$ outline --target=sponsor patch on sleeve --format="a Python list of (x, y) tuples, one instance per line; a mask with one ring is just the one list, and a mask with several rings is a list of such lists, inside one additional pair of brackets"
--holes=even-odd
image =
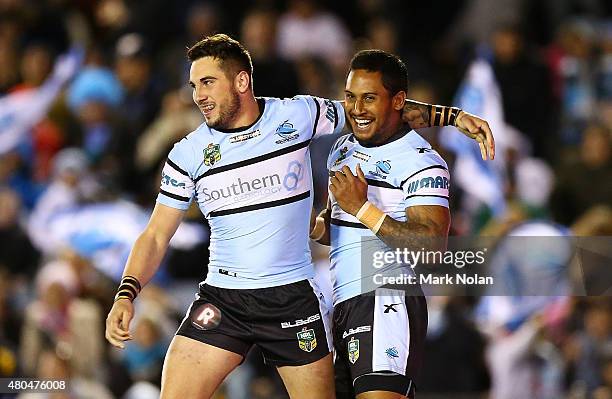
[(185, 202), (189, 202), (193, 194), (194, 188), (194, 184), (187, 172), (186, 172), (170, 160), (168, 160), (164, 166), (161, 177), (160, 188), (160, 193), (175, 200)]
[(402, 188), (405, 195), (405, 199), (422, 196), (440, 197), (448, 199), (450, 186), (450, 176), (448, 170), (442, 166), (435, 165), (421, 170), (415, 173), (402, 182)]

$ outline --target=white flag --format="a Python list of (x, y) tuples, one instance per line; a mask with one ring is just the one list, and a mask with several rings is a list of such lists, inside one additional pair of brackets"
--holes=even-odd
[(53, 72), (43, 85), (38, 88), (6, 95), (0, 99), (0, 155), (7, 153), (17, 147), (35, 125), (45, 117), (51, 105), (59, 93), (64, 84), (76, 73), (83, 59), (83, 51), (79, 49), (74, 49), (59, 57), (55, 64)]
[(473, 140), (458, 134), (453, 127), (444, 127), (441, 132), (441, 144), (446, 148), (455, 152), (457, 157), (452, 172), (453, 181), (464, 191), (489, 206), (495, 215), (501, 215), (505, 210), (504, 188), (505, 170), (505, 127), (501, 95), (490, 64), (482, 59), (477, 59), (471, 64), (454, 101), (455, 105), (470, 113), (480, 116), (488, 122), (495, 138), (496, 146), (496, 157), (494, 161), (482, 161), (478, 146), (474, 145)]

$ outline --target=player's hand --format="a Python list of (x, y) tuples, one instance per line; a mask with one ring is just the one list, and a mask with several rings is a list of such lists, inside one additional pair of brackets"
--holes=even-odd
[(118, 348), (124, 349), (125, 347), (124, 341), (131, 340), (132, 337), (129, 331), (129, 326), (134, 314), (134, 308), (132, 302), (126, 298), (116, 300), (106, 319), (106, 328), (105, 337), (112, 345)]
[(336, 171), (330, 179), (330, 190), (341, 208), (349, 214), (356, 215), (359, 210), (367, 200), (367, 192), (368, 186), (363, 172), (358, 164), (356, 168), (357, 176), (353, 175), (349, 167), (345, 165), (340, 171)]
[(483, 160), (489, 159), (493, 160), (495, 156), (495, 145), (494, 138), (488, 123), (484, 120), (475, 115), (462, 111), (461, 111), (457, 117), (455, 123), (458, 130), (468, 137), (477, 141), (480, 147), (481, 155)]

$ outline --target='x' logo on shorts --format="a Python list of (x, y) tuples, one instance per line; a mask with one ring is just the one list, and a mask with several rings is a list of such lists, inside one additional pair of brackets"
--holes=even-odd
[(392, 310), (394, 312), (398, 312), (394, 307), (394, 306), (399, 305), (401, 305), (401, 303), (393, 303), (388, 305), (384, 304), (385, 308), (384, 312), (385, 314), (390, 312)]

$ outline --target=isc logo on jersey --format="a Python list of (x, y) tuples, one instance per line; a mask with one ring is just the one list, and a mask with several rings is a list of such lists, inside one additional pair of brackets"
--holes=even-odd
[(162, 179), (161, 181), (163, 185), (166, 185), (179, 188), (185, 188), (185, 184), (184, 182), (180, 182), (168, 175), (162, 171)]

